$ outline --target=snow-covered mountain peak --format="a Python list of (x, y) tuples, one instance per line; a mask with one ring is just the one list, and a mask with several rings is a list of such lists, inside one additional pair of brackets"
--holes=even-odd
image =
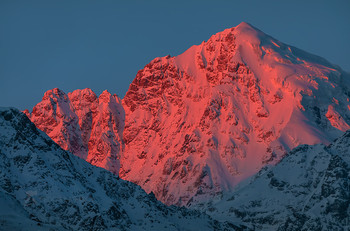
[(247, 29), (254, 30), (258, 30), (257, 28), (253, 27), (250, 23), (242, 21), (242, 22), (235, 27), (236, 30), (242, 30)]
[(261, 31), (250, 24), (245, 22), (240, 23), (240, 24), (233, 28), (224, 30), (224, 31), (217, 33), (219, 34), (223, 34), (223, 35), (232, 33), (235, 37), (237, 39), (236, 42), (237, 44), (242, 45), (243, 41), (246, 42), (250, 43), (252, 45), (258, 45), (262, 43), (267, 37), (271, 37)]
[(62, 147), (81, 157), (89, 162), (118, 174), (120, 161), (120, 176), (140, 185), (148, 192), (153, 191), (157, 198), (168, 204), (185, 205), (198, 195), (214, 196), (224, 191), (230, 191), (241, 181), (255, 174), (264, 166), (277, 163), (288, 151), (301, 144), (328, 143), (350, 128), (350, 76), (324, 59), (283, 43), (246, 23), (242, 23), (236, 27), (227, 29), (212, 36), (205, 42), (191, 47), (182, 54), (175, 57), (168, 56), (154, 59), (138, 72), (123, 100), (105, 91), (98, 97), (89, 89), (75, 91), (67, 96), (53, 89), (50, 94), (58, 95), (44, 100), (34, 107), (32, 114), (25, 112), (38, 127), (45, 132)]
[(148, 191), (153, 191), (159, 199), (169, 204), (185, 204), (194, 196), (201, 194), (215, 194), (221, 191), (230, 190), (240, 181), (252, 175), (265, 165), (277, 163), (286, 152), (301, 144), (328, 143), (349, 128), (350, 116), (348, 105), (349, 89), (348, 74), (321, 58), (283, 43), (246, 23), (233, 28), (227, 29), (214, 35), (206, 42), (193, 46), (179, 56), (156, 58), (139, 71), (123, 100), (126, 117), (124, 135), (126, 147), (121, 159), (121, 176), (140, 185)]

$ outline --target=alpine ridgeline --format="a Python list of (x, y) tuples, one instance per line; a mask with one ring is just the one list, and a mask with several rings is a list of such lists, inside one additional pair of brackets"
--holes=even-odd
[(99, 97), (90, 89), (76, 90), (71, 93), (66, 94), (57, 88), (45, 92), (41, 102), (34, 107), (32, 113), (27, 110), (23, 111), (39, 129), (43, 131), (62, 148), (71, 152), (92, 164), (106, 169), (117, 175), (120, 167), (119, 160), (119, 156), (124, 147), (122, 139), (122, 134), (124, 126), (124, 110), (121, 104), (120, 98), (105, 91)]
[[(118, 140), (120, 168), (120, 177), (138, 184), (148, 192), (153, 191), (157, 198), (167, 204), (190, 205), (231, 190), (241, 181), (255, 174), (264, 166), (277, 163), (288, 151), (301, 144), (328, 143), (350, 128), (350, 119), (349, 102), (350, 90), (349, 75), (336, 66), (331, 64), (322, 58), (284, 44), (246, 23), (242, 23), (236, 27), (225, 30), (212, 36), (207, 42), (192, 47), (178, 57), (169, 57), (157, 58), (140, 70), (122, 101), (123, 108), (117, 103), (119, 110), (111, 110), (102, 114), (101, 120), (111, 122), (98, 125), (102, 129), (107, 129), (109, 136)], [(85, 136), (82, 127), (86, 120), (75, 111), (90, 111), (89, 104), (72, 104), (69, 94), (65, 108), (74, 108), (60, 111), (72, 111), (70, 118), (80, 122), (68, 123), (60, 123), (55, 131), (53, 125), (44, 122), (52, 118), (56, 121), (61, 120), (52, 113), (44, 113), (46, 105), (58, 105), (55, 100), (45, 100), (37, 105), (30, 118), (35, 124), (63, 147), (80, 156), (80, 150), (78, 145), (77, 150), (68, 148), (74, 135), (83, 143), (84, 137), (95, 137), (91, 134)], [(99, 147), (97, 138), (95, 143), (91, 142), (83, 152), (94, 158), (94, 151)], [(50, 130), (65, 134), (62, 139), (51, 135)], [(43, 115), (39, 121), (33, 114)], [(66, 134), (63, 126), (71, 126)], [(117, 129), (104, 128), (113, 124)], [(123, 130), (124, 111), (125, 109), (125, 126)], [(103, 143), (108, 147), (112, 142)]]
[(44, 133), (38, 130), (32, 122), (22, 113), (16, 109), (10, 108), (0, 108), (0, 226), (0, 230), (136, 230), (222, 230), (231, 229), (235, 230), (235, 226), (229, 223), (220, 223), (201, 213), (183, 208), (167, 207), (160, 202), (151, 194), (147, 194), (138, 185), (119, 179), (113, 174), (103, 169), (91, 165), (61, 148)]

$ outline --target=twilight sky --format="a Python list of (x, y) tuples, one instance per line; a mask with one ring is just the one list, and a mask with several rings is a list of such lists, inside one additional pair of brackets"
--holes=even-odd
[(35, 1), (0, 0), (0, 106), (13, 106), (22, 110), (26, 108), (30, 109), (40, 101), (45, 91), (57, 87), (68, 93), (76, 89), (90, 88), (99, 94), (106, 89), (123, 97), (138, 70), (142, 68), (154, 58), (167, 55), (177, 56), (192, 46), (199, 44), (214, 34), (227, 28), (233, 27), (245, 21), (283, 42), (321, 56), (342, 67), (345, 71), (350, 71), (350, 0), (326, 1), (321, 0), (267, 1), (256, 0), (238, 1), (196, 1), (192, 0), (182, 1), (138, 1), (134, 0), (126, 1), (89, 1), (68, 0), (56, 1), (47, 0)]

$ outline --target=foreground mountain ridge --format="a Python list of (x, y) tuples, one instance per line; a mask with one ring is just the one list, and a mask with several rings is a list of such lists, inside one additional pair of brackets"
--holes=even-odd
[(81, 159), (62, 149), (44, 133), (36, 128), (34, 124), (23, 113), (13, 108), (0, 108), (0, 205), (0, 230), (7, 230), (194, 230), (198, 228), (202, 230), (229, 229), (235, 230), (237, 227), (229, 223), (221, 224), (211, 219), (207, 215), (183, 208), (168, 207), (156, 200), (153, 194), (146, 194), (138, 185), (119, 179), (113, 174), (103, 169), (91, 165)]
[(243, 223), (254, 230), (350, 230), (350, 129), (346, 133), (327, 146), (322, 144), (312, 145), (301, 145), (291, 151), (275, 166), (266, 167), (250, 179), (240, 184), (233, 193), (228, 193), (218, 200), (210, 200), (196, 207), (204, 210), (213, 217), (222, 221), (228, 220), (237, 224)]
[[(106, 114), (116, 118), (104, 124), (106, 137), (116, 137), (117, 142), (104, 142), (101, 150), (111, 150), (107, 156), (119, 157), (120, 167), (120, 177), (138, 184), (148, 192), (154, 192), (157, 198), (166, 204), (189, 205), (200, 202), (196, 199), (201, 198), (205, 201), (209, 198), (219, 196), (224, 192), (231, 191), (241, 181), (255, 174), (264, 166), (276, 164), (288, 151), (301, 144), (328, 143), (350, 128), (349, 98), (350, 94), (349, 75), (336, 66), (331, 64), (324, 59), (287, 45), (277, 40), (246, 23), (242, 23), (236, 27), (227, 29), (214, 35), (206, 42), (192, 47), (177, 57), (156, 58), (139, 71), (123, 100), (117, 100), (119, 116), (113, 110)], [(54, 113), (43, 113), (49, 105), (60, 105), (44, 99), (37, 106), (37, 113), (31, 112), (30, 118), (42, 131), (53, 129), (45, 121), (53, 118)], [(89, 136), (83, 132), (84, 116), (78, 115), (75, 111), (89, 111), (91, 106), (83, 103), (73, 104), (69, 96), (68, 103), (78, 118), (72, 124), (76, 124), (76, 128), (67, 129), (73, 134), (80, 134), (81, 140)], [(63, 148), (79, 156), (81, 151), (67, 148), (71, 141), (65, 138), (61, 144), (55, 136), (46, 133)], [(96, 136), (95, 143), (89, 141), (88, 150), (82, 146), (85, 153), (102, 146), (96, 144), (100, 136)], [(114, 125), (118, 121), (117, 129), (110, 129), (110, 124)], [(62, 126), (56, 126), (58, 134), (62, 133)], [(77, 102), (85, 102), (78, 93)], [(105, 167), (116, 174), (115, 167)], [(37, 121), (32, 113), (41, 115)], [(113, 149), (113, 143), (117, 143), (118, 150)], [(96, 158), (95, 165), (103, 167)], [(95, 159), (92, 151), (89, 159)], [(103, 113), (100, 120), (104, 120)]]

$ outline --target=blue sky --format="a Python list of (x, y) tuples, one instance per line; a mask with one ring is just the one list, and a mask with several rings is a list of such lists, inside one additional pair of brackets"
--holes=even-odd
[(321, 56), (340, 66), (346, 71), (350, 71), (350, 1), (242, 1), (190, 1), (88, 1), (65, 1), (32, 1), (0, 0), (0, 106), (13, 106), (23, 110), (27, 107), (30, 111), (34, 105), (40, 101), (45, 91), (57, 87), (66, 92), (89, 87), (99, 94), (106, 89), (123, 97), (138, 70), (143, 68), (146, 64), (156, 57), (168, 55), (176, 56), (192, 46), (208, 39), (212, 34), (237, 25), (241, 22), (245, 21), (283, 42)]

